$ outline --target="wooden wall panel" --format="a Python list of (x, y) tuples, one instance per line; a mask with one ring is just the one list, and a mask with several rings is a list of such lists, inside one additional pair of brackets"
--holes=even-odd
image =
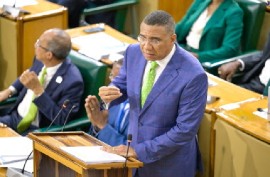
[(173, 16), (176, 22), (178, 22), (185, 14), (187, 10), (193, 1), (194, 0), (158, 0), (158, 9), (167, 11), (169, 13)]

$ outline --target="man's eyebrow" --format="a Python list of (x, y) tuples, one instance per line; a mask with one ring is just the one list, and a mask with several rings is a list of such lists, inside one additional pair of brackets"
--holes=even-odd
[[(160, 40), (162, 39), (158, 37), (149, 37), (149, 39), (153, 39)], [(141, 34), (138, 35), (141, 36), (145, 38), (146, 38), (146, 36)]]

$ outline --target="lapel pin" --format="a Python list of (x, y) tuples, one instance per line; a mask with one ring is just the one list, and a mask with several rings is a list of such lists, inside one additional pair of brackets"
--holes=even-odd
[(56, 79), (56, 82), (60, 84), (63, 80), (64, 79), (60, 76), (59, 75)]

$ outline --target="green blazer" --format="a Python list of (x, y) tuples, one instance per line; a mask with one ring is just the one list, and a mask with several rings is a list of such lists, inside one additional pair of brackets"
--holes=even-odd
[[(224, 0), (222, 4), (218, 7), (209, 20), (206, 25), (203, 31), (202, 36), (199, 43), (199, 50), (194, 52), (198, 53), (198, 58), (201, 63), (209, 61), (216, 59), (226, 59), (235, 56), (240, 53), (240, 45), (243, 27), (243, 12), (237, 3), (233, 0)], [(177, 23), (176, 28), (177, 40), (180, 46), (187, 49), (186, 46), (186, 38), (190, 31), (192, 26), (197, 19), (200, 15), (208, 6), (211, 2), (211, 0), (195, 0), (181, 21)]]

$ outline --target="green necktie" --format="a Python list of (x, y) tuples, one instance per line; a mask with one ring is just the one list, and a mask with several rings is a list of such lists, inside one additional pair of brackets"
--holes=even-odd
[(268, 89), (270, 86), (270, 80), (269, 80), (266, 87), (264, 88), (263, 95), (268, 96)]
[[(28, 112), (24, 118), (23, 116), (23, 118), (19, 123), (17, 127), (17, 131), (20, 133), (24, 132), (31, 124), (34, 119), (35, 119), (37, 113), (37, 109), (38, 110), (36, 105), (32, 102), (31, 103), (31, 104)], [(47, 72), (46, 68), (45, 66), (41, 72), (41, 75), (39, 80), (41, 84), (42, 85), (43, 85), (45, 80), (45, 76)], [(34, 93), (33, 96), (32, 100), (35, 98)]]
[(151, 61), (151, 65), (150, 69), (147, 74), (144, 80), (141, 93), (141, 106), (142, 108), (144, 104), (146, 100), (146, 99), (152, 88), (155, 80), (156, 73), (156, 69), (158, 65), (157, 62), (153, 61), (152, 63)]

